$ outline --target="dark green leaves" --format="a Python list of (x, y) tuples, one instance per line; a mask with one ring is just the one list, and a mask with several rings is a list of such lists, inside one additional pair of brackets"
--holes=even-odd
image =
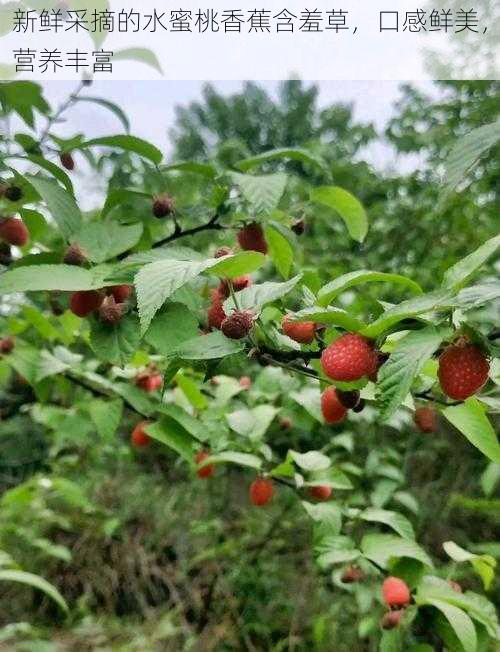
[(252, 210), (255, 214), (264, 213), (269, 213), (276, 208), (284, 192), (287, 181), (287, 175), (280, 173), (259, 176), (255, 175), (247, 175), (234, 172), (230, 176), (233, 181), (239, 188), (244, 198), (250, 205)]
[(47, 206), (47, 208), (57, 224), (64, 238), (68, 238), (72, 235), (79, 229), (81, 222), (81, 214), (73, 195), (62, 189), (56, 181), (39, 176), (26, 175), (27, 179), (40, 195)]
[(494, 462), (500, 465), (500, 445), (492, 425), (486, 415), (486, 411), (482, 404), (476, 399), (472, 397), (459, 405), (449, 407), (443, 410), (443, 415), (477, 448), (485, 455)]
[(128, 315), (120, 320), (117, 324), (113, 325), (104, 323), (96, 319), (92, 321), (90, 343), (97, 356), (101, 359), (114, 364), (125, 365), (138, 348), (140, 340), (139, 321), (135, 315)]
[(71, 239), (79, 244), (86, 253), (89, 259), (94, 262), (100, 263), (110, 259), (128, 250), (137, 244), (142, 234), (143, 227), (141, 223), (129, 225), (122, 225), (116, 222), (93, 222), (85, 224)]

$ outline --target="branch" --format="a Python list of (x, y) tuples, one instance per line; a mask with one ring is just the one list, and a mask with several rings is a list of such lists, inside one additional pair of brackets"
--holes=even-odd
[(209, 221), (204, 224), (188, 229), (182, 230), (176, 222), (174, 232), (169, 236), (153, 244), (152, 249), (157, 248), (183, 237), (193, 235), (206, 230), (221, 230), (225, 227), (218, 223), (219, 215), (217, 212), (215, 215), (211, 217)]
[(50, 130), (54, 124), (58, 121), (64, 112), (71, 107), (78, 98), (79, 94), (86, 85), (85, 81), (81, 81), (75, 90), (68, 98), (58, 109), (55, 114), (54, 114), (48, 118), (47, 126), (41, 134), (37, 142), (38, 147), (42, 145), (49, 134)]

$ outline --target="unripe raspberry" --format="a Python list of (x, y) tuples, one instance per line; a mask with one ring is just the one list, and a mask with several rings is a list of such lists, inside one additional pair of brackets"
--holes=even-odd
[(238, 232), (237, 237), (240, 247), (244, 250), (251, 250), (266, 254), (268, 250), (268, 246), (264, 236), (263, 229), (259, 224), (253, 223), (243, 228)]
[(326, 422), (330, 424), (341, 422), (345, 417), (347, 413), (347, 409), (342, 404), (339, 400), (337, 394), (335, 387), (330, 386), (322, 393), (321, 400), (321, 407), (323, 416)]
[(249, 376), (241, 376), (239, 380), (239, 385), (244, 389), (250, 389), (252, 382)]
[(347, 382), (357, 380), (365, 376), (373, 370), (373, 349), (365, 338), (357, 334), (345, 334), (336, 340), (325, 349), (321, 357), (321, 363), (324, 371), (327, 376), (334, 380)]
[(380, 622), (381, 627), (386, 630), (390, 630), (396, 628), (399, 624), (402, 616), (404, 612), (404, 609), (399, 609), (401, 610), (390, 611), (384, 614)]
[(72, 243), (67, 249), (63, 259), (64, 263), (69, 265), (80, 266), (84, 265), (87, 261), (87, 256), (85, 252), (78, 243)]
[(364, 579), (364, 574), (362, 570), (356, 566), (351, 565), (346, 568), (343, 572), (341, 578), (341, 582), (346, 584), (359, 582)]
[(104, 299), (99, 309), (99, 316), (102, 321), (108, 324), (113, 325), (118, 323), (122, 319), (124, 312), (125, 307), (124, 304), (116, 302), (113, 296), (108, 296), (104, 298)]
[(406, 583), (402, 579), (392, 576), (385, 578), (382, 587), (382, 594), (384, 602), (390, 607), (402, 607), (408, 605), (411, 598), (409, 589)]
[(338, 398), (342, 405), (348, 409), (352, 409), (356, 407), (360, 400), (360, 392), (356, 390), (350, 391), (343, 391), (337, 388), (336, 392)]
[(149, 393), (157, 390), (161, 388), (163, 383), (163, 379), (161, 374), (157, 373), (142, 372), (136, 376), (135, 382), (138, 387)]
[[(213, 475), (215, 471), (215, 465), (211, 464), (207, 464), (197, 470), (197, 476), (200, 478), (207, 478)], [(206, 451), (198, 451), (195, 456), (195, 462), (199, 465), (205, 461), (209, 456), (210, 458), (210, 453)]]
[(60, 155), (60, 161), (63, 167), (69, 171), (75, 170), (74, 169), (75, 165), (73, 157), (71, 153), (69, 152), (62, 152)]
[(300, 219), (296, 221), (291, 225), (291, 230), (297, 235), (302, 235), (305, 231), (305, 221), (302, 219)]
[(304, 344), (309, 344), (313, 342), (315, 336), (316, 328), (314, 322), (293, 322), (290, 315), (284, 315), (282, 322), (282, 332), (296, 342)]
[(270, 479), (258, 477), (254, 480), (250, 486), (249, 493), (250, 499), (253, 504), (258, 507), (263, 506), (273, 499), (274, 489), (272, 481)]
[(473, 344), (463, 343), (450, 346), (439, 356), (439, 363), (438, 376), (442, 390), (449, 397), (456, 400), (464, 400), (479, 391), (487, 381), (489, 370), (489, 363), (484, 353)]
[(12, 262), (13, 258), (12, 257), (12, 253), (11, 248), (9, 244), (5, 242), (0, 242), (0, 264), (5, 266), (9, 266)]
[(227, 298), (230, 294), (230, 283), (232, 284), (234, 292), (238, 292), (252, 285), (252, 278), (248, 275), (244, 275), (235, 278), (230, 281), (225, 279), (221, 282), (217, 289), (219, 293), (222, 297)]
[(154, 216), (158, 218), (162, 218), (170, 215), (175, 212), (175, 203), (174, 198), (165, 193), (154, 198), (153, 203), (153, 212)]
[(319, 501), (324, 501), (328, 500), (331, 496), (332, 492), (332, 487), (325, 485), (320, 485), (316, 486), (309, 487), (309, 492), (311, 497)]
[(145, 447), (149, 445), (151, 441), (151, 437), (146, 433), (144, 429), (152, 423), (148, 421), (142, 421), (136, 425), (132, 432), (131, 437), (131, 442), (134, 447), (139, 448)]
[(220, 258), (226, 256), (234, 254), (233, 250), (229, 247), (227, 246), (223, 246), (216, 250), (214, 254), (214, 258)]
[(14, 349), (15, 345), (15, 340), (12, 336), (8, 336), (1, 339), (0, 340), (0, 353), (4, 354), (8, 354)]
[(13, 202), (19, 202), (23, 195), (23, 192), (21, 188), (17, 186), (13, 185), (11, 185), (5, 190), (4, 194), (7, 199)]
[(281, 430), (289, 430), (292, 428), (293, 424), (292, 420), (288, 417), (281, 417), (279, 420), (279, 425)]
[(221, 329), (225, 336), (234, 339), (241, 339), (248, 335), (253, 325), (254, 318), (253, 314), (248, 311), (234, 311), (232, 314), (224, 319), (221, 324)]
[(0, 238), (12, 245), (22, 247), (29, 241), (29, 233), (28, 229), (22, 220), (14, 217), (9, 217), (4, 219), (0, 223)]
[(108, 293), (112, 295), (117, 303), (124, 303), (131, 295), (133, 291), (133, 286), (124, 284), (120, 285), (113, 286), (107, 289)]
[(95, 311), (99, 309), (104, 299), (104, 295), (100, 291), (91, 290), (89, 291), (78, 291), (72, 294), (70, 301), (70, 310), (79, 317), (83, 318)]
[(212, 296), (212, 303), (209, 309), (207, 314), (208, 320), (208, 324), (212, 329), (216, 329), (220, 330), (222, 323), (226, 318), (226, 315), (223, 308), (223, 303), (221, 297), (216, 292)]
[(431, 433), (436, 432), (437, 428), (437, 415), (435, 410), (431, 407), (426, 406), (422, 406), (417, 408), (414, 413), (413, 417), (416, 425), (419, 430), (424, 433)]

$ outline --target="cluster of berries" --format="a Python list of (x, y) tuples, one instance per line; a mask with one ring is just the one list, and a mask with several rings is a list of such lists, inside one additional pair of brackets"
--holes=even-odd
[(132, 293), (133, 289), (131, 285), (119, 285), (101, 290), (76, 291), (72, 294), (69, 303), (71, 311), (80, 318), (84, 318), (97, 311), (100, 318), (103, 322), (110, 324), (116, 324), (121, 320), (126, 308), (126, 303)]

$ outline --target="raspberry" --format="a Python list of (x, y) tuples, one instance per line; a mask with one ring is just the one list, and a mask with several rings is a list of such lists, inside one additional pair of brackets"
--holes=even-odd
[(238, 242), (243, 250), (251, 250), (267, 254), (268, 248), (267, 242), (266, 242), (262, 228), (259, 224), (253, 223), (241, 229), (237, 235)]
[(208, 325), (213, 329), (220, 329), (223, 321), (226, 319), (226, 315), (224, 311), (223, 306), (222, 299), (219, 293), (215, 290), (212, 294), (212, 303), (209, 309), (207, 314), (208, 318)]
[(297, 235), (302, 235), (305, 231), (305, 222), (303, 219), (299, 219), (294, 222), (291, 226), (291, 230)]
[(332, 493), (332, 489), (330, 486), (322, 485), (312, 486), (309, 490), (310, 496), (320, 501), (325, 501), (329, 499)]
[(348, 566), (344, 571), (341, 577), (341, 583), (354, 583), (360, 581), (364, 578), (364, 574), (362, 570), (355, 566)]
[(116, 302), (113, 296), (107, 296), (103, 301), (99, 309), (99, 315), (102, 321), (109, 324), (113, 325), (118, 323), (122, 319), (124, 312), (124, 304)]
[(404, 612), (404, 608), (400, 610), (390, 611), (385, 614), (382, 618), (380, 622), (381, 627), (386, 630), (393, 629), (398, 626), (402, 616)]
[(360, 392), (356, 390), (352, 391), (344, 391), (337, 389), (336, 392), (339, 400), (345, 408), (349, 409), (353, 409), (359, 404), (360, 400)]
[(225, 336), (232, 339), (242, 339), (249, 333), (253, 325), (254, 317), (253, 319), (253, 314), (247, 311), (235, 311), (228, 317), (223, 320), (221, 324), (221, 329)]
[(336, 390), (333, 386), (329, 386), (323, 393), (321, 397), (321, 408), (323, 416), (326, 422), (332, 424), (337, 423), (343, 420), (347, 414), (347, 410), (338, 399)]
[(151, 441), (151, 437), (146, 433), (144, 429), (152, 423), (148, 421), (142, 421), (136, 425), (132, 432), (131, 437), (131, 442), (134, 447), (139, 448), (145, 447), (149, 445)]
[(108, 294), (112, 295), (117, 303), (123, 303), (129, 298), (133, 291), (133, 287), (129, 285), (124, 284), (122, 285), (113, 286), (107, 289)]
[(164, 193), (154, 198), (152, 208), (154, 216), (158, 218), (162, 218), (172, 214), (175, 210), (175, 202), (173, 198), (168, 194)]
[[(213, 475), (215, 471), (215, 466), (212, 464), (208, 464), (197, 470), (197, 476), (200, 478), (207, 478)], [(210, 453), (206, 451), (199, 451), (195, 457), (195, 461), (198, 465), (202, 463), (206, 458), (210, 457)]]
[(14, 186), (10, 186), (5, 190), (4, 194), (7, 199), (13, 202), (17, 202), (20, 201), (23, 195), (23, 192), (21, 188), (13, 185)]
[(279, 425), (281, 430), (289, 430), (292, 428), (293, 424), (292, 420), (288, 417), (281, 417), (279, 420)]
[(390, 607), (400, 607), (408, 605), (411, 598), (409, 589), (406, 583), (402, 579), (392, 576), (385, 578), (382, 587), (382, 594), (384, 602)]
[(220, 296), (226, 298), (230, 295), (230, 283), (231, 283), (235, 292), (240, 291), (252, 285), (252, 278), (248, 275), (243, 275), (235, 278), (230, 281), (226, 279), (223, 280), (218, 287), (217, 290)]
[(85, 252), (78, 243), (72, 243), (68, 248), (64, 256), (63, 261), (65, 264), (77, 266), (81, 266), (87, 262), (87, 256)]
[(250, 389), (252, 382), (249, 376), (241, 376), (239, 380), (239, 385), (244, 389)]
[(154, 373), (144, 372), (137, 375), (135, 381), (136, 385), (140, 388), (147, 392), (153, 392), (161, 388), (163, 383), (163, 379), (160, 373)]
[(88, 291), (78, 291), (72, 294), (70, 301), (70, 310), (77, 316), (82, 318), (99, 309), (104, 299), (103, 293), (93, 290)]
[(416, 409), (413, 416), (415, 424), (420, 431), (424, 433), (431, 433), (436, 432), (437, 428), (437, 415), (435, 410), (430, 407), (423, 406)]
[(214, 254), (214, 258), (219, 258), (233, 254), (233, 250), (229, 247), (227, 246), (223, 246), (216, 250)]
[(374, 363), (373, 350), (368, 341), (359, 335), (355, 334), (345, 334), (336, 340), (325, 349), (321, 357), (321, 363), (324, 371), (327, 376), (334, 380), (341, 381), (355, 381), (372, 372)]
[(481, 389), (488, 379), (489, 363), (483, 352), (472, 344), (465, 343), (450, 346), (439, 356), (439, 363), (438, 376), (442, 390), (449, 397), (456, 400), (464, 400)]
[(274, 492), (273, 482), (269, 479), (259, 477), (254, 480), (250, 486), (249, 493), (250, 499), (253, 505), (260, 507), (268, 503), (272, 499)]
[(298, 343), (309, 344), (313, 342), (315, 336), (316, 328), (314, 322), (293, 322), (290, 315), (284, 315), (282, 322), (282, 329), (283, 333)]
[(73, 157), (71, 153), (69, 152), (62, 152), (60, 155), (60, 161), (63, 167), (68, 170), (70, 171), (74, 170), (75, 165)]
[(0, 339), (0, 353), (4, 354), (8, 354), (14, 349), (15, 345), (15, 341), (13, 337), (9, 336)]
[(0, 237), (9, 244), (21, 247), (27, 243), (29, 239), (29, 233), (28, 229), (22, 220), (12, 217), (8, 217), (1, 221), (0, 226)]

